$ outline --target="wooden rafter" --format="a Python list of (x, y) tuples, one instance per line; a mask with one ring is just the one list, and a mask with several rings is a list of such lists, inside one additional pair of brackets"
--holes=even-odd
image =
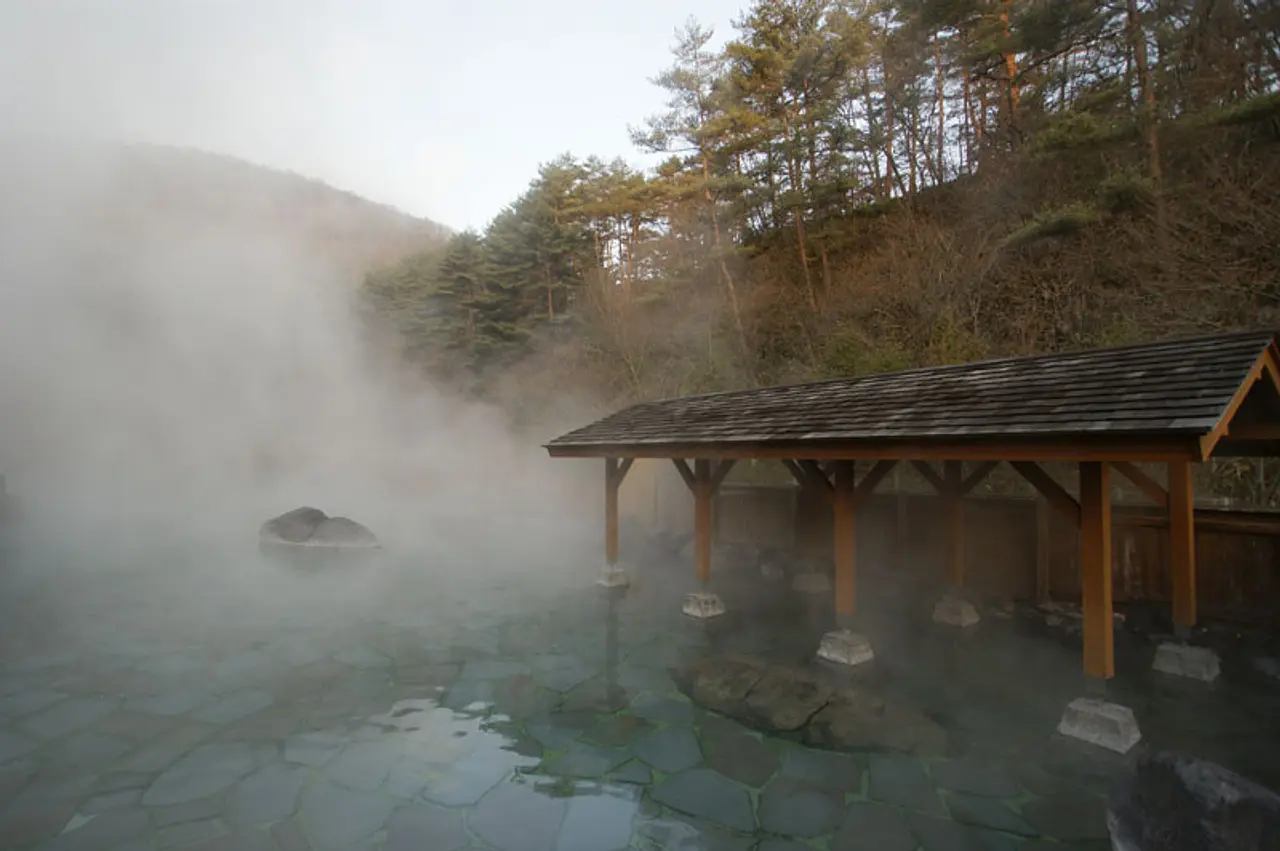
[(1163, 507), (1168, 505), (1168, 494), (1164, 487), (1149, 476), (1140, 468), (1129, 462), (1111, 462), (1111, 466), (1139, 489), (1150, 499), (1158, 505)]
[(1198, 460), (1207, 460), (1212, 454), (1215, 447), (1228, 433), (1231, 422), (1249, 394), (1258, 382), (1269, 376), (1274, 383), (1275, 373), (1267, 368), (1271, 353), (1267, 351), (1257, 359), (1247, 376), (1232, 396), (1218, 422), (1212, 430), (1201, 437), (1198, 442), (1200, 451)]
[(694, 472), (689, 467), (686, 461), (682, 458), (671, 458), (673, 464), (688, 488), (692, 491), (696, 491), (697, 485)]
[(779, 460), (791, 474), (793, 478), (800, 487), (806, 487), (809, 483), (807, 476), (799, 465), (794, 459), (784, 458)]
[(968, 494), (990, 475), (999, 465), (1001, 461), (988, 461), (982, 463), (967, 476), (963, 480), (960, 485), (960, 490), (961, 494)]
[(833, 486), (831, 480), (818, 462), (811, 460), (803, 459), (796, 462), (809, 478), (811, 484), (824, 490), (830, 492)]
[(890, 460), (878, 461), (873, 468), (864, 475), (861, 481), (857, 483), (854, 492), (853, 499), (855, 510), (867, 501), (878, 486), (896, 466), (897, 462)]
[(610, 459), (615, 462), (607, 468), (610, 482), (616, 486), (620, 486), (629, 471), (633, 465), (635, 458), (628, 457), (623, 459), (619, 462), (615, 459)]
[(1272, 344), (1263, 355), (1264, 365), (1263, 377), (1268, 381), (1276, 392), (1280, 395), (1280, 353), (1277, 353), (1276, 347)]
[(922, 460), (912, 460), (912, 465), (921, 475), (935, 490), (939, 494), (945, 492), (946, 486), (944, 479), (934, 470), (930, 464)]
[(1080, 504), (1070, 494), (1036, 463), (1017, 461), (1010, 465), (1047, 500), (1049, 504), (1069, 518), (1074, 526), (1078, 527), (1081, 519)]
[(734, 467), (736, 463), (736, 459), (723, 459), (718, 462), (711, 475), (711, 488), (713, 491), (717, 490)]

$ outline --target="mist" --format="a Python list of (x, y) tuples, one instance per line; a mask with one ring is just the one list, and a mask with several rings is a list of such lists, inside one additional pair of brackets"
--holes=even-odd
[[(555, 433), (515, 432), (500, 406), (463, 399), (385, 358), (377, 358), (355, 310), (358, 277), (288, 228), (261, 228), (250, 216), (201, 215), (133, 199), (127, 146), (45, 139), (8, 142), (0, 171), (0, 466), (22, 508), (23, 575), (38, 594), (63, 599), (96, 592), (114, 576), (144, 577), (164, 603), (166, 624), (223, 616), (213, 597), (260, 622), (332, 618), (360, 601), (371, 604), (407, 589), (426, 594), (448, 574), (520, 582), (545, 581), (547, 571), (583, 570), (588, 582), (600, 525), (582, 511), (598, 483), (589, 470), (547, 458), (539, 443)], [(380, 536), (386, 555), (378, 565), (341, 577), (293, 577), (256, 555), (256, 531), (266, 519), (303, 504), (356, 519)], [(131, 599), (131, 620), (146, 610), (146, 600)]]

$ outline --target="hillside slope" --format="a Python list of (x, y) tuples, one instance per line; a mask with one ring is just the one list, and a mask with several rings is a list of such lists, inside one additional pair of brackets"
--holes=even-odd
[(18, 230), (70, 228), (84, 223), (122, 247), (144, 245), (161, 233), (190, 235), (214, 232), (266, 236), (289, 251), (311, 255), (338, 278), (355, 286), (364, 270), (447, 240), (450, 229), (300, 175), (263, 167), (235, 158), (201, 151), (149, 145), (36, 144), (0, 139), (0, 221)]

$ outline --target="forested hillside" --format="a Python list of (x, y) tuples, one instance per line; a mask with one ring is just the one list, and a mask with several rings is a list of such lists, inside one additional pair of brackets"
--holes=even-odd
[(487, 393), (517, 385), (519, 405), (536, 407), (570, 387), (612, 405), (635, 399), (1277, 323), (1280, 261), (1280, 6), (1245, 0), (755, 0), (721, 50), (710, 32), (691, 22), (678, 31), (672, 65), (653, 79), (669, 95), (668, 109), (631, 129), (637, 147), (666, 156), (653, 172), (569, 154), (547, 165), (483, 233), (458, 234), (448, 245), (370, 274), (363, 290), (372, 316), (400, 332), (407, 354), (434, 372)]

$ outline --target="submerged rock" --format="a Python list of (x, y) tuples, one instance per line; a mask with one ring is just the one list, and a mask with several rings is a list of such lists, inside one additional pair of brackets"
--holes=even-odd
[(785, 733), (796, 736), (810, 746), (834, 750), (883, 750), (922, 755), (936, 755), (945, 751), (947, 736), (941, 727), (916, 708), (881, 695), (868, 685), (851, 686), (833, 681), (823, 673), (804, 669), (772, 665), (753, 657), (733, 656), (703, 659), (671, 673), (675, 682), (696, 704), (767, 733)]
[(1107, 815), (1108, 828), (1115, 851), (1253, 851), (1280, 847), (1280, 796), (1216, 764), (1180, 754), (1162, 752), (1140, 758), (1133, 771), (1111, 793)]

